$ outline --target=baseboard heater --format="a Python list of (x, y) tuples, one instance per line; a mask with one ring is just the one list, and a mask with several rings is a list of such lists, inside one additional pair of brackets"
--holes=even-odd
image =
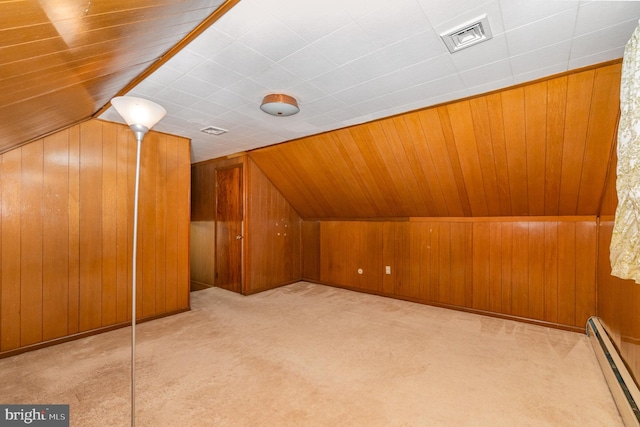
[(640, 403), (640, 391), (634, 381), (600, 321), (598, 317), (592, 317), (587, 320), (586, 331), (615, 402), (625, 425), (626, 426), (636, 426), (640, 427), (640, 410), (638, 406)]

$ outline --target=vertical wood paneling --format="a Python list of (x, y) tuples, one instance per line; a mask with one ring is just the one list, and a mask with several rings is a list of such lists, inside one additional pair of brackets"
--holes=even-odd
[(178, 192), (177, 202), (175, 206), (175, 214), (177, 218), (177, 247), (178, 261), (176, 266), (178, 279), (175, 285), (177, 292), (178, 309), (187, 309), (190, 305), (190, 295), (189, 291), (190, 287), (189, 272), (189, 246), (190, 190), (191, 186), (189, 169), (191, 164), (190, 144), (182, 138), (172, 136), (168, 136), (170, 143), (178, 145), (177, 162), (177, 176), (178, 180), (177, 184)]
[(316, 221), (303, 221), (301, 227), (302, 239), (302, 279), (314, 281), (320, 281), (320, 222)]
[(583, 173), (580, 178), (580, 186), (577, 204), (577, 214), (587, 214), (597, 211), (604, 190), (607, 170), (606, 163), (602, 159), (608, 159), (611, 154), (611, 146), (614, 142), (613, 138), (616, 132), (619, 107), (610, 100), (620, 98), (620, 71), (618, 67), (609, 66), (595, 70), (594, 87), (592, 97), (584, 152)]
[(73, 334), (79, 332), (80, 324), (79, 318), (80, 314), (79, 303), (80, 305), (80, 138), (80, 126), (75, 126), (69, 129), (69, 219), (68, 223), (69, 231), (69, 258), (68, 263), (69, 275), (68, 279), (69, 283), (69, 302), (68, 325), (68, 333)]
[(544, 204), (545, 208), (545, 215), (559, 215), (560, 188), (562, 167), (562, 158), (564, 139), (564, 124), (566, 111), (567, 95), (567, 76), (547, 81), (547, 109), (546, 113), (547, 119), (545, 156), (545, 179), (544, 188), (545, 200)]
[(21, 347), (42, 341), (42, 289), (43, 285), (42, 268), (42, 239), (43, 177), (43, 141), (40, 140), (22, 147), (21, 183), (22, 187), (20, 213), (22, 218), (21, 222), (20, 241), (21, 250), (20, 305)]
[(112, 126), (103, 126), (102, 133), (102, 159), (103, 163), (102, 168), (102, 274), (102, 314), (101, 318), (102, 326), (112, 325), (116, 323), (117, 304), (117, 209), (114, 209), (117, 205), (117, 128)]
[[(180, 246), (180, 241), (178, 237), (178, 224), (185, 218), (179, 218), (172, 210), (172, 214), (167, 214), (166, 231), (166, 235), (165, 239), (166, 243), (165, 274), (166, 279), (165, 302), (165, 307), (167, 311), (174, 311), (179, 308), (178, 301), (178, 294), (183, 291), (180, 280), (185, 280), (178, 275), (179, 264), (178, 253)], [(180, 141), (171, 139), (167, 142), (166, 163), (167, 167), (166, 186), (166, 200), (168, 206), (177, 206), (180, 201), (178, 195), (180, 191), (178, 153), (180, 149)], [(214, 258), (213, 250), (208, 250), (203, 253), (210, 257), (210, 262), (205, 263), (212, 266)], [(210, 275), (210, 282), (204, 282), (213, 284), (213, 275)], [(215, 240), (211, 237), (210, 241)], [(212, 248), (209, 245), (207, 249)]]
[[(130, 314), (129, 300), (131, 232), (129, 217), (132, 213), (132, 174), (135, 170), (135, 157), (131, 155), (131, 146), (135, 154), (135, 141), (127, 127), (106, 122), (90, 121), (0, 155), (0, 270), (0, 351), (4, 352), (90, 330), (125, 322)], [(174, 270), (182, 270), (182, 280), (159, 281), (166, 273), (169, 257), (156, 264), (156, 283), (161, 282), (177, 296), (181, 291), (183, 304), (156, 308), (153, 316), (188, 307), (189, 148), (188, 141), (175, 137), (173, 145), (183, 151), (181, 162), (173, 162), (176, 177), (182, 172), (182, 184), (176, 178), (173, 193), (182, 195), (169, 203), (168, 175), (163, 168), (156, 167), (157, 174), (149, 179), (165, 205), (164, 212), (158, 215), (154, 200), (148, 208), (154, 217), (154, 224), (161, 224), (156, 215), (174, 218), (175, 230), (163, 226), (145, 228), (152, 233), (163, 237), (156, 239), (155, 249), (164, 253), (175, 253)], [(156, 161), (163, 165), (170, 163), (167, 150), (161, 149), (154, 154)], [(147, 141), (170, 141), (172, 137), (150, 133)], [(177, 237), (181, 221), (183, 235)], [(187, 254), (179, 261), (177, 253)], [(141, 192), (147, 191), (143, 183)]]
[(525, 104), (526, 163), (527, 167), (527, 185), (528, 207), (527, 213), (530, 215), (545, 215), (544, 205), (545, 201), (545, 163), (546, 155), (545, 150), (546, 146), (547, 112), (547, 81), (535, 84), (525, 86), (524, 92)]
[(116, 202), (115, 210), (116, 220), (116, 315), (115, 323), (125, 322), (130, 319), (129, 303), (130, 299), (130, 271), (131, 267), (129, 247), (129, 224), (131, 219), (129, 213), (129, 199), (132, 197), (129, 192), (128, 166), (130, 162), (129, 155), (129, 142), (130, 130), (124, 127), (118, 127), (115, 144), (116, 148)]
[(490, 194), (486, 190), (478, 152), (478, 148), (474, 131), (474, 126), (469, 101), (450, 104), (447, 109), (450, 117), (455, 117), (455, 120), (449, 120), (453, 131), (454, 143), (456, 147), (464, 181), (464, 185), (467, 190), (473, 216), (489, 216), (489, 209), (487, 203), (487, 198)]
[(490, 310), (489, 302), (490, 286), (490, 253), (486, 244), (490, 242), (490, 230), (489, 223), (483, 222), (478, 222), (473, 224), (473, 273), (474, 277), (473, 296), (473, 303), (472, 307), (481, 310)]
[(558, 264), (559, 268), (558, 273), (558, 322), (564, 324), (575, 325), (575, 300), (576, 266), (576, 244), (575, 223), (562, 222), (558, 224)]
[(52, 135), (44, 139), (43, 190), (43, 227), (42, 231), (43, 255), (42, 276), (47, 279), (43, 281), (43, 297), (42, 316), (43, 340), (49, 340), (66, 335), (68, 330), (69, 296), (69, 193), (69, 130)]
[(102, 299), (102, 188), (102, 124), (96, 120), (80, 124), (80, 172), (79, 176), (80, 192), (79, 239), (79, 331), (85, 331), (101, 327)]
[[(557, 217), (550, 219), (539, 217), (534, 220), (504, 218), (454, 219), (412, 218), (409, 222), (359, 221), (319, 221), (320, 259), (320, 282), (428, 303), (444, 304), (573, 327), (582, 328), (587, 318), (596, 312), (595, 298), (596, 242), (595, 217)], [(391, 276), (384, 273), (384, 265), (391, 265)], [(363, 276), (356, 273), (357, 268), (364, 268)]]
[(558, 222), (544, 222), (544, 241), (545, 259), (544, 296), (545, 300), (544, 305), (545, 309), (544, 318), (550, 322), (558, 322), (558, 272), (560, 267), (558, 264)]
[(500, 248), (502, 264), (501, 275), (503, 284), (501, 293), (502, 297), (502, 313), (509, 314), (513, 314), (513, 293), (512, 289), (514, 281), (513, 276), (513, 269), (514, 267), (512, 262), (513, 254), (513, 235), (514, 223), (502, 223)]
[(153, 316), (156, 312), (156, 231), (157, 227), (156, 218), (156, 195), (157, 191), (156, 178), (158, 171), (158, 164), (157, 147), (160, 137), (155, 134), (147, 135), (142, 144), (140, 164), (140, 188), (144, 187), (146, 191), (140, 191), (139, 198), (139, 228), (138, 253), (140, 257), (140, 270), (141, 276), (137, 284), (140, 290), (139, 298), (142, 317)]
[(560, 212), (576, 212), (577, 208), (580, 183), (583, 167), (585, 146), (593, 88), (593, 83), (595, 72), (593, 70), (568, 76), (567, 89), (567, 96), (564, 131), (564, 140), (562, 156), (562, 170), (560, 184), (560, 201), (559, 208)]
[(596, 215), (606, 179), (606, 172), (617, 125), (620, 62), (603, 65), (492, 93), (354, 126), (252, 151), (250, 156), (304, 219), (428, 217), (538, 216), (547, 215)]
[(596, 263), (591, 261), (596, 258), (597, 245), (596, 234), (596, 223), (576, 223), (576, 249), (575, 254), (576, 258), (575, 297), (576, 295), (575, 314), (575, 326), (580, 326), (585, 325), (588, 318), (594, 314), (593, 308), (596, 304)]
[(545, 223), (539, 222), (530, 222), (528, 230), (528, 239), (529, 243), (528, 252), (529, 263), (528, 268), (529, 273), (528, 294), (528, 312), (527, 316), (534, 319), (545, 320), (545, 293), (545, 240), (544, 227)]
[(16, 149), (2, 155), (2, 186), (0, 190), (2, 197), (2, 261), (1, 265), (2, 273), (2, 291), (0, 295), (2, 299), (0, 308), (1, 336), (0, 350), (5, 351), (20, 347), (21, 323), (20, 309), (21, 257), (21, 224), (22, 220), (20, 207), (22, 190), (21, 177), (22, 149)]
[(466, 295), (466, 276), (467, 264), (470, 264), (466, 249), (466, 234), (468, 234), (465, 229), (468, 224), (462, 223), (450, 223), (451, 232), (450, 255), (450, 304), (460, 306), (466, 306), (467, 302)]
[(503, 121), (507, 151), (507, 159), (511, 200), (511, 214), (516, 215), (525, 215), (529, 214), (527, 175), (526, 126), (524, 99), (524, 89), (520, 88), (517, 89), (507, 90), (501, 93), (503, 112)]
[[(299, 279), (302, 274), (301, 267), (301, 245), (302, 221), (299, 216), (253, 161), (249, 157), (247, 161), (248, 169), (248, 190), (247, 223), (246, 234), (248, 239), (247, 262), (247, 271), (246, 292), (251, 293), (273, 288)], [(317, 245), (317, 241), (312, 240), (307, 243)], [(312, 249), (310, 254), (318, 254)]]
[[(490, 243), (488, 250), (489, 258), (489, 281), (490, 285), (489, 300), (489, 310), (495, 312), (502, 312), (502, 290), (503, 286), (502, 275), (502, 253), (501, 249), (502, 235), (502, 223), (489, 223), (490, 231), (489, 239)], [(503, 285), (508, 286), (508, 282)]]
[(155, 178), (156, 196), (155, 203), (155, 239), (156, 243), (155, 260), (156, 269), (155, 282), (155, 312), (162, 313), (166, 311), (166, 245), (167, 225), (166, 221), (168, 208), (167, 199), (167, 137), (160, 138), (156, 146), (157, 164), (157, 168)]

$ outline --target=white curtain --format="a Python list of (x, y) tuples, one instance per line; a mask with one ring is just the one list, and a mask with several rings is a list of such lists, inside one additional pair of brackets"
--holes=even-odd
[(625, 279), (630, 279), (640, 284), (640, 27), (637, 27), (625, 48), (622, 69), (620, 100), (621, 113), (618, 131), (618, 142), (617, 147), (618, 159), (616, 184), (618, 200), (613, 232), (610, 248), (610, 258), (612, 270), (612, 275)]

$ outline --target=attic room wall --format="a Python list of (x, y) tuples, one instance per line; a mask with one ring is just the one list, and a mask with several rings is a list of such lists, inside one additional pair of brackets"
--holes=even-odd
[(613, 222), (617, 201), (615, 185), (616, 175), (617, 158), (614, 150), (610, 169), (608, 183), (603, 199), (602, 210), (599, 223), (598, 258), (598, 278), (597, 282), (598, 304), (598, 314), (607, 332), (618, 349), (621, 356), (637, 383), (640, 378), (640, 315), (640, 286), (631, 280), (624, 280), (611, 275), (610, 253), (609, 249), (613, 228)]
[[(305, 222), (303, 240), (304, 250), (318, 255), (318, 264), (306, 263), (302, 278), (326, 284), (419, 302), (532, 321), (562, 328), (583, 331), (587, 318), (595, 314), (596, 234), (596, 217), (504, 217), (500, 218), (413, 218), (408, 221), (333, 221)], [(385, 266), (391, 270), (385, 274)]]
[[(0, 197), (1, 203), (0, 240), (0, 355), (70, 336), (76, 337), (130, 322), (131, 243), (136, 144), (132, 133), (126, 126), (95, 120), (90, 120), (0, 155)], [(187, 310), (189, 306), (189, 228), (190, 147), (188, 139), (150, 132), (143, 142), (141, 162), (137, 314), (140, 320)]]
[(215, 205), (216, 201), (215, 176), (215, 168), (224, 168), (238, 164), (244, 165), (245, 200), (244, 265), (244, 275), (243, 294), (249, 294), (259, 292), (299, 280), (301, 276), (301, 218), (254, 162), (245, 155), (235, 157), (219, 159), (192, 165), (193, 187), (191, 234), (192, 233), (191, 247), (192, 257), (191, 267), (192, 277), (192, 287), (196, 289), (215, 285)]

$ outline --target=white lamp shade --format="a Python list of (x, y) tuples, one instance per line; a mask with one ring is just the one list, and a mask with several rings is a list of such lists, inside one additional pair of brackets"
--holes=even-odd
[(111, 104), (129, 126), (136, 125), (141, 125), (150, 129), (162, 119), (166, 114), (166, 110), (161, 106), (151, 101), (140, 98), (128, 96), (120, 96), (112, 99)]

